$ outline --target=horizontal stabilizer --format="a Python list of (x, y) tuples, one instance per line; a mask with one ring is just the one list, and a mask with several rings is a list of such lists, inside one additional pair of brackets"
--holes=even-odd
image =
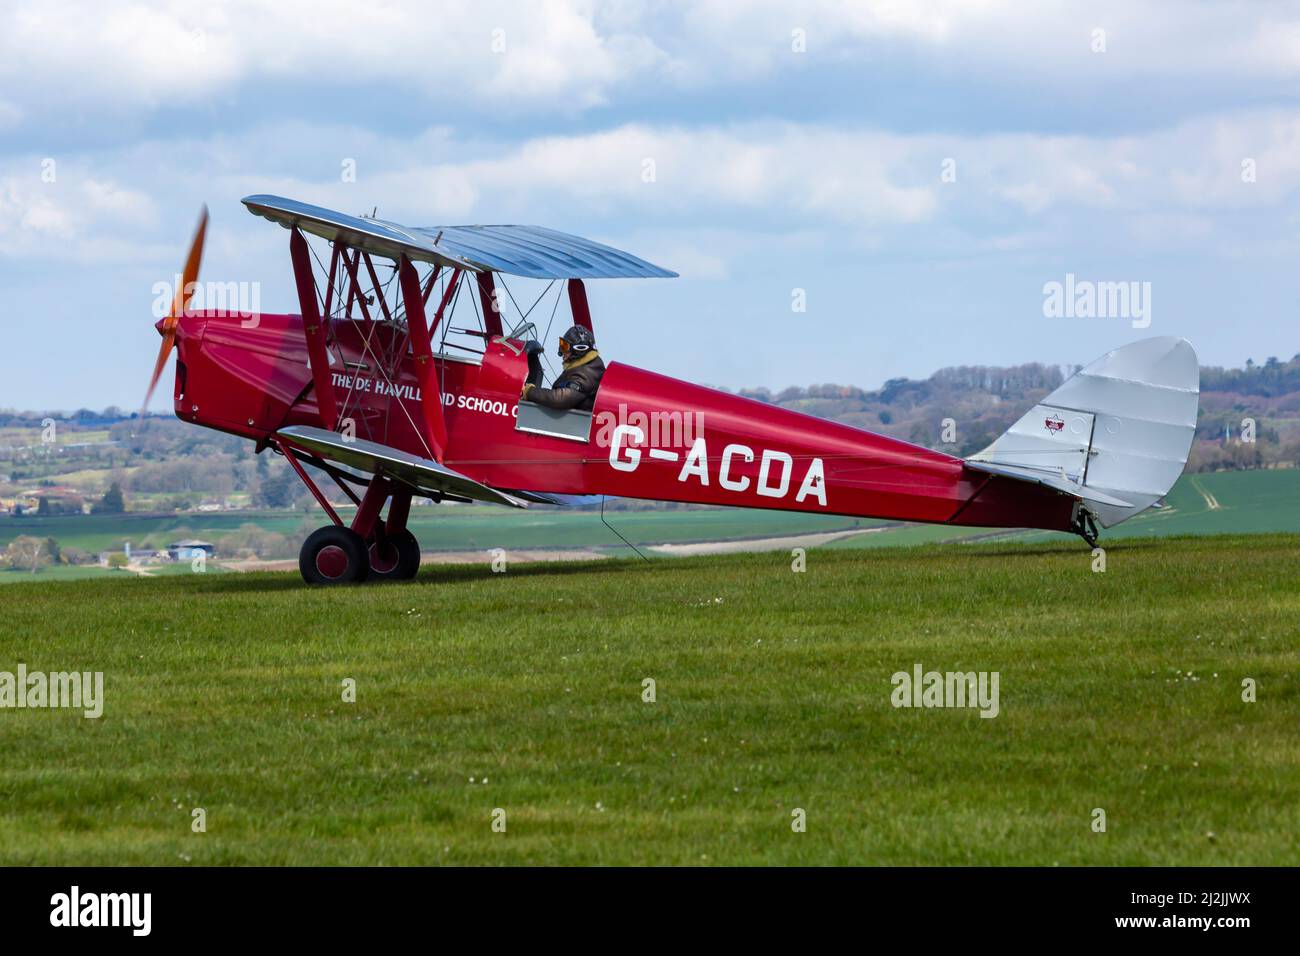
[(338, 433), (310, 426), (291, 426), (279, 430), (276, 435), (292, 445), (361, 471), (395, 478), (419, 490), (519, 508), (527, 508), (525, 501), (482, 484), (433, 460), (414, 455), (386, 445), (357, 438), (346, 438)]
[(1075, 483), (1067, 478), (1039, 473), (1034, 469), (1021, 466), (972, 460), (966, 460), (967, 467), (982, 472), (1029, 481), (1069, 494), (1105, 505), (1121, 508), (1131, 508), (1133, 503)]

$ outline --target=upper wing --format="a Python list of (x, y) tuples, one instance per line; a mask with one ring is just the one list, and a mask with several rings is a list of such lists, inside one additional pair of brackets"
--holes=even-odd
[(528, 504), (521, 499), (489, 487), (432, 460), (423, 458), (379, 443), (357, 438), (348, 439), (337, 433), (311, 426), (290, 426), (279, 430), (276, 434), (291, 445), (305, 449), (326, 458), (369, 473), (383, 473), (421, 490), (452, 495), (511, 507), (526, 508)]
[(496, 272), (540, 279), (643, 277), (673, 277), (677, 274), (618, 249), (588, 239), (538, 226), (516, 225), (483, 225), (412, 227), (381, 219), (359, 217), (273, 195), (252, 195), (241, 200), (252, 213), (289, 228), (295, 227), (331, 241), (339, 240), (351, 247), (394, 260), (403, 255), (413, 261), (430, 262), (474, 272)]
[(538, 226), (520, 225), (421, 226), (414, 231), (437, 241), (438, 245), (477, 265), (483, 270), (540, 279), (632, 278), (675, 277), (677, 273), (662, 268), (621, 250), (577, 236)]
[(297, 228), (330, 241), (338, 240), (351, 247), (396, 261), (401, 255), (412, 261), (427, 262), (473, 272), (484, 271), (453, 253), (441, 248), (429, 235), (381, 220), (357, 217), (305, 203), (270, 195), (252, 195), (241, 200), (250, 212), (288, 228)]

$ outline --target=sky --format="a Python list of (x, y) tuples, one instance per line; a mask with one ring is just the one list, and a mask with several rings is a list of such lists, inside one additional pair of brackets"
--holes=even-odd
[[(212, 210), (202, 281), (257, 283), (263, 311), (296, 311), (285, 231), (247, 213), (239, 199), (263, 192), (414, 225), (514, 222), (543, 225), (607, 242), (681, 273), (680, 279), (598, 280), (587, 284), (602, 355), (684, 379), (728, 388), (836, 383), (869, 387), (959, 364), (1086, 363), (1111, 348), (1155, 334), (1187, 337), (1205, 364), (1232, 366), (1300, 353), (1300, 3), (934, 0), (618, 2), (220, 2), (0, 0), (0, 322), (4, 347), (0, 408), (138, 407), (156, 353), (155, 286), (179, 271), (202, 203)], [(1051, 310), (1049, 288), (1132, 282), (1131, 308)], [(150, 407), (167, 410), (171, 388), (163, 386)]]

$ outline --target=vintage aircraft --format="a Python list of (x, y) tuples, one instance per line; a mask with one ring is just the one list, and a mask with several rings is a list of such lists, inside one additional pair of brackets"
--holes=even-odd
[[(1150, 338), (1112, 351), (1067, 380), (984, 450), (966, 459), (615, 362), (608, 365), (590, 411), (558, 411), (519, 399), (527, 372), (526, 339), (542, 337), (529, 317), (556, 284), (552, 325), (566, 288), (572, 323), (592, 329), (584, 279), (675, 276), (630, 254), (552, 229), (514, 225), (409, 227), (371, 217), (357, 217), (278, 197), (257, 194), (242, 200), (249, 211), (287, 229), (299, 308), (298, 314), (248, 314), (228, 309), (191, 309), (207, 225), (205, 208), (170, 313), (156, 325), (163, 339), (145, 405), (176, 345), (175, 412), (183, 420), (250, 439), (284, 456), (332, 521), (309, 536), (300, 553), (301, 575), (311, 584), (414, 577), (421, 555), (407, 522), (412, 497), (524, 507), (531, 503), (571, 503), (571, 496), (605, 495), (975, 526), (1034, 528), (1074, 532), (1094, 546), (1098, 527), (1112, 526), (1158, 503), (1182, 472), (1198, 412), (1199, 368), (1192, 346), (1180, 338)], [(327, 474), (357, 507), (346, 523), (303, 464)], [(551, 282), (527, 311), (516, 304), (505, 275)], [(327, 243), (329, 264), (308, 244), (308, 234)], [(511, 329), (502, 322), (511, 305), (520, 317)]]

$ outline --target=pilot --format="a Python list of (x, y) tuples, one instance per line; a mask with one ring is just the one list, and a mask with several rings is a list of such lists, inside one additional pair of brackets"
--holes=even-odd
[(593, 407), (597, 389), (606, 368), (595, 347), (594, 336), (590, 330), (582, 326), (573, 325), (559, 339), (558, 353), (563, 363), (563, 370), (549, 389), (540, 387), (543, 377), (540, 356), (544, 346), (534, 340), (526, 343), (525, 348), (528, 355), (529, 373), (521, 394), (521, 399), (552, 408), (590, 411)]

